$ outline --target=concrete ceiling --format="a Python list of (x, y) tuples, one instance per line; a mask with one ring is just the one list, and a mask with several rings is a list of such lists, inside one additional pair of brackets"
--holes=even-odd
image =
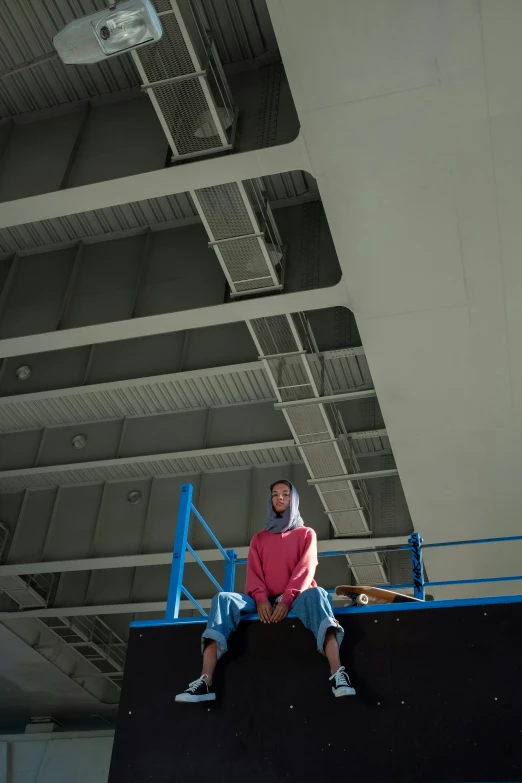
[[(386, 0), (354, 1), (269, 0), (269, 6), (308, 150), (347, 285), (350, 305), (356, 316), (416, 529), (429, 541), (520, 533), (519, 475), (521, 464), (521, 372), (522, 226), (518, 208), (522, 198), (522, 99), (520, 91), (522, 6), (517, 0)], [(519, 573), (520, 554), (514, 546), (499, 550), (477, 547), (426, 557), (430, 573), (440, 579)]]

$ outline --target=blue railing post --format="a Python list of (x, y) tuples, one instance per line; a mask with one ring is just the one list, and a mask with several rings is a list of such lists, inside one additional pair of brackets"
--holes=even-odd
[(226, 553), (224, 581), (224, 592), (235, 592), (234, 588), (235, 586), (235, 574), (237, 555), (234, 550), (227, 550)]
[(418, 533), (412, 533), (408, 540), (411, 552), (412, 568), (412, 578), (414, 590), (414, 597), (425, 601), (424, 575), (423, 561), (421, 545), (423, 540)]
[(171, 570), (166, 611), (165, 620), (172, 621), (178, 618), (183, 577), (187, 538), (191, 512), (193, 488), (192, 485), (187, 483), (182, 485), (179, 504), (173, 556)]

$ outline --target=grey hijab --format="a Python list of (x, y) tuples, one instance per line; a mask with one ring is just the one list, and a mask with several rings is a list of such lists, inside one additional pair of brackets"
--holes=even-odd
[(285, 510), (282, 517), (278, 517), (273, 507), (271, 493), (269, 495), (267, 509), (267, 521), (264, 529), (269, 532), (274, 533), (283, 533), (304, 525), (304, 523), (299, 512), (299, 496), (292, 484), (290, 503), (289, 508)]

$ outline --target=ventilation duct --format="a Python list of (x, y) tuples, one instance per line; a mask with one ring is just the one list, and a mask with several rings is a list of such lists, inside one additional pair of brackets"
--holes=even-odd
[(234, 108), (231, 93), (215, 46), (210, 36), (195, 15), (182, 15), (177, 0), (155, 0), (154, 5), (161, 20), (163, 35), (159, 42), (133, 52), (132, 56), (143, 83), (141, 88), (147, 91), (170, 145), (175, 161), (223, 152), (233, 148), (237, 113)]
[(238, 181), (191, 191), (191, 195), (210, 240), (209, 245), (215, 252), (228, 282), (233, 297), (277, 291), (283, 289), (284, 249), (266, 195), (255, 180), (247, 182), (248, 192), (243, 182)]

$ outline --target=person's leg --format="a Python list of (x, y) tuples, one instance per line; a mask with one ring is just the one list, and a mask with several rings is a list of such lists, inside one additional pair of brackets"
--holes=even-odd
[(340, 660), (340, 648), (344, 635), (344, 630), (336, 620), (327, 593), (323, 588), (315, 587), (304, 591), (294, 602), (292, 610), (308, 629), (312, 631), (316, 637), (318, 651), (327, 657), (330, 667), (330, 679), (335, 681), (332, 690), (336, 696), (354, 695), (355, 692)]
[(339, 643), (338, 644), (336, 633), (334, 629), (330, 627), (327, 630), (325, 635), (324, 652), (330, 664), (330, 673), (333, 674), (338, 671), (341, 666)]
[(218, 645), (217, 641), (208, 639), (206, 641), (203, 653), (203, 662), (201, 675), (203, 678), (205, 675), (210, 686), (212, 684), (214, 671), (218, 660)]
[(227, 650), (227, 640), (230, 633), (236, 630), (242, 615), (256, 612), (256, 602), (249, 596), (243, 594), (227, 592), (220, 592), (213, 597), (206, 628), (202, 635), (203, 670), (202, 674), (212, 674), (217, 662)]
[(215, 696), (212, 687), (212, 682), (215, 668), (218, 661), (227, 649), (227, 640), (230, 633), (236, 629), (240, 621), (242, 615), (255, 612), (256, 608), (255, 601), (247, 595), (221, 592), (213, 597), (206, 628), (202, 635), (201, 645), (203, 657), (203, 665), (200, 677), (192, 683), (186, 691), (176, 696), (176, 701), (187, 702), (214, 700)]

